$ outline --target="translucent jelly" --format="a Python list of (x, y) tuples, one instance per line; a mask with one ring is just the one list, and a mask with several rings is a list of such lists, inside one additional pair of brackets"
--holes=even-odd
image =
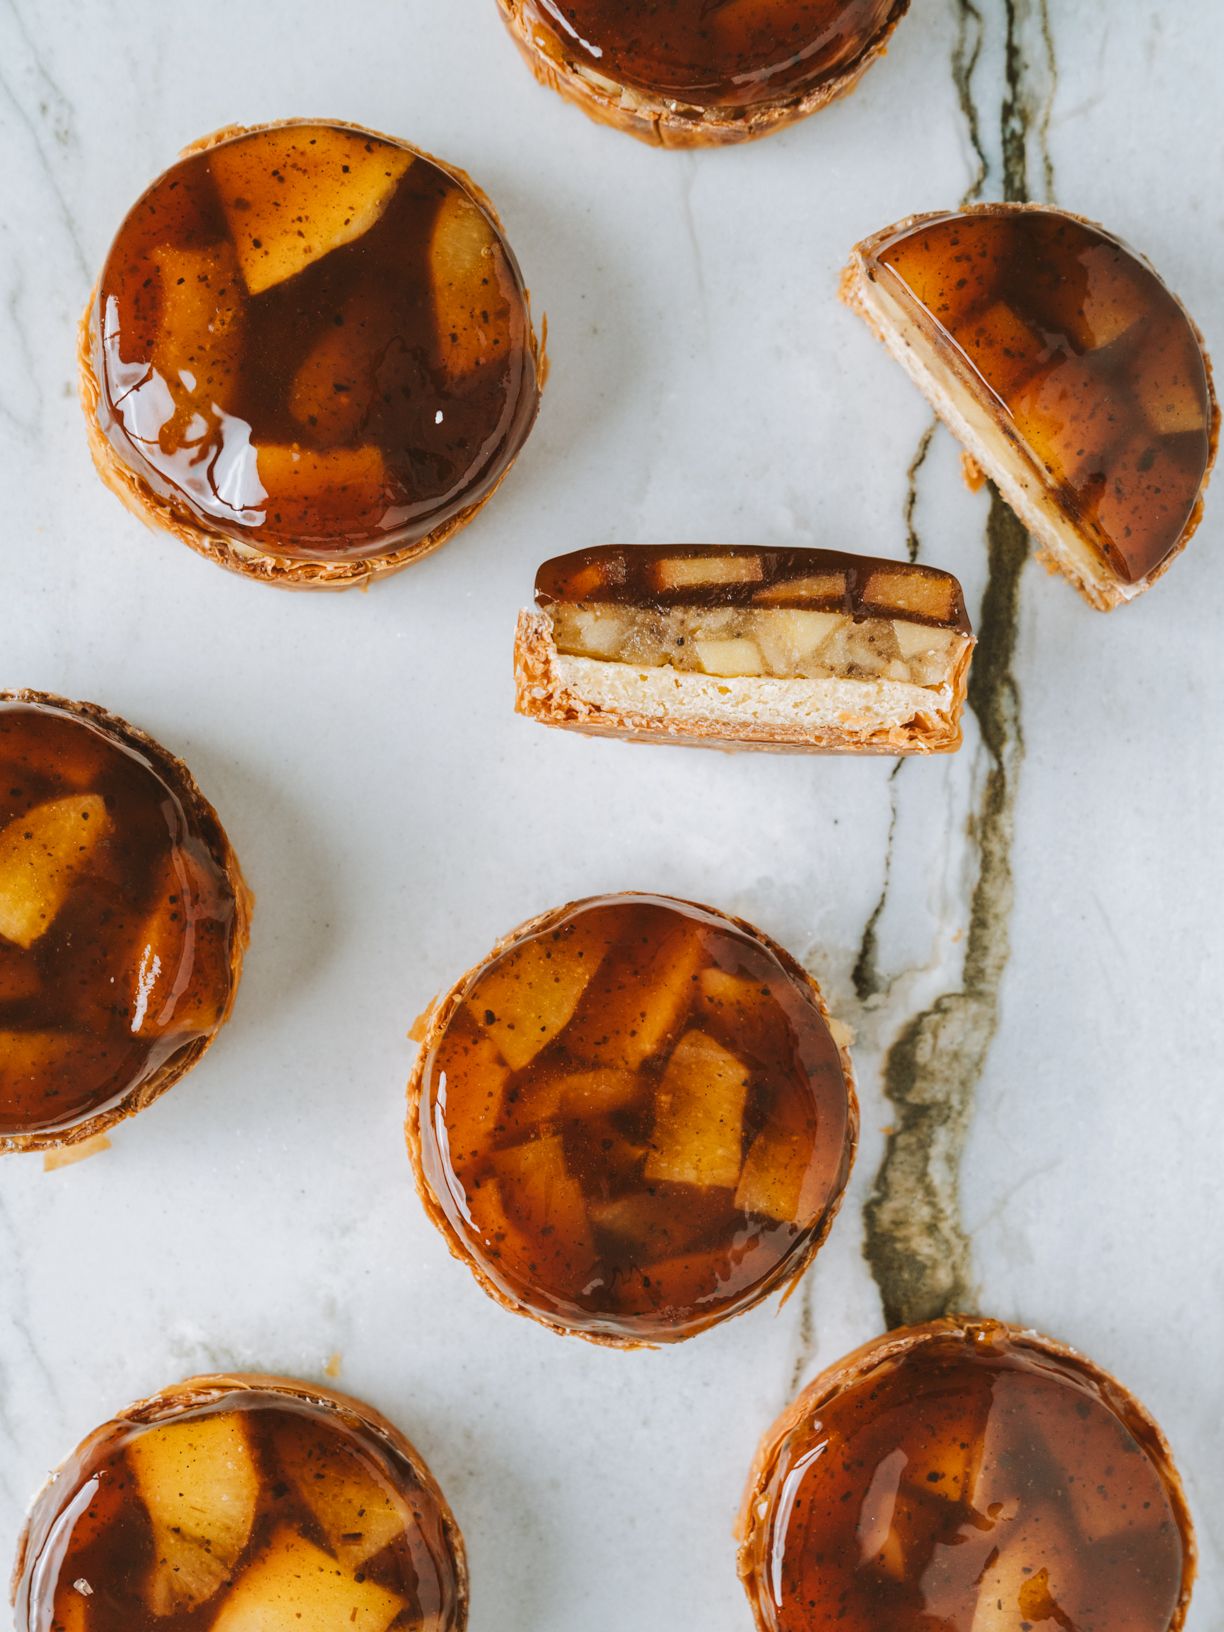
[(524, 0), (521, 9), (527, 26), (552, 32), (566, 55), (603, 80), (696, 107), (742, 108), (783, 98), (800, 97), (849, 72), (907, 8), (896, 0), (661, 0)]
[[(988, 426), (983, 433), (985, 453), (996, 452), (1006, 481), (1017, 458), (1027, 466), (1012, 477), (1023, 486), (1035, 473), (1044, 491), (1037, 501), (1051, 504), (1102, 572), (1125, 586), (1138, 586), (1158, 569), (1193, 530), (1214, 449), (1215, 405), (1201, 343), (1183, 308), (1146, 262), (1103, 230), (1056, 211), (987, 207), (972, 212), (932, 216), (884, 234), (861, 249), (867, 281), (924, 328), (926, 344), (935, 346), (936, 389), (955, 395), (966, 388), (995, 422), (1003, 441), (996, 451)], [(900, 331), (905, 346), (924, 341)], [(961, 415), (976, 429), (974, 407)], [(1093, 577), (1092, 561), (1079, 575)]]
[(1166, 1632), (1182, 1623), (1193, 1573), (1193, 1542), (1181, 1489), (1160, 1432), (1134, 1400), (1096, 1368), (1040, 1338), (988, 1323), (948, 1323), (888, 1337), (813, 1384), (768, 1436), (747, 1501), (741, 1568), (763, 1632), (930, 1632)]
[(525, 927), (455, 989), (439, 1009), (417, 1070), (409, 1131), (427, 1204), (456, 1251), (498, 1299), (556, 1328), (620, 1343), (678, 1340), (744, 1309), (801, 1272), (830, 1225), (848, 1175), (858, 1123), (849, 1073), (811, 980), (787, 955), (747, 927), (702, 908), (657, 897), (623, 896), (578, 903)]
[(109, 450), (165, 519), (279, 558), (325, 561), (384, 557), (438, 538), (489, 496), (525, 441), (539, 403), (534, 343), (522, 278), (491, 209), (462, 176), (410, 148), (351, 127), (294, 123), (242, 133), (187, 155), (151, 186), (121, 226), (100, 279), (90, 319), (99, 424)]
[(0, 1147), (60, 1140), (92, 1130), (98, 1118), (151, 1096), (193, 1061), (228, 1013), (245, 938), (247, 902), (225, 835), (185, 769), (149, 740), (95, 709), (0, 698)]
[(142, 1405), (96, 1432), (77, 1451), (34, 1505), (16, 1585), (16, 1632), (334, 1632), (339, 1627), (361, 1632), (458, 1632), (466, 1621), (466, 1582), (458, 1531), (428, 1471), (399, 1435), (352, 1401), (265, 1386), (265, 1379), (200, 1379)]

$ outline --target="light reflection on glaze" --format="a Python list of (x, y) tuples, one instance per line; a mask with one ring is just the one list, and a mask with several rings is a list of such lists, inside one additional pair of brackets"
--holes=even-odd
[(530, 0), (523, 9), (527, 19), (556, 28), (598, 72), (618, 83), (701, 107), (743, 107), (803, 93), (848, 70), (862, 55), (897, 11), (896, 0), (697, 0)]

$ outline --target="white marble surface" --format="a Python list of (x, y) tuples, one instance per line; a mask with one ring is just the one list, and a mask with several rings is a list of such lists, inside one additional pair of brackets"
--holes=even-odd
[[(0, 1169), (0, 1556), (15, 1542), (25, 1502), (50, 1465), (116, 1406), (191, 1371), (239, 1364), (314, 1376), (338, 1352), (344, 1385), (398, 1419), (435, 1466), (470, 1541), (474, 1632), (746, 1630), (728, 1531), (755, 1440), (801, 1377), (881, 1329), (881, 1299), (863, 1256), (863, 1209), (885, 1148), (882, 1064), (901, 1027), (943, 993), (957, 992), (980, 853), (967, 829), (989, 768), (974, 721), (958, 758), (906, 765), (723, 756), (580, 741), (533, 727), (510, 713), (511, 622), (544, 555), (600, 539), (810, 542), (904, 554), (907, 470), (929, 418), (910, 387), (833, 295), (844, 252), (863, 233), (912, 210), (954, 203), (976, 181), (969, 113), (988, 162), (982, 196), (1000, 197), (1005, 37), (1011, 13), (1033, 193), (1044, 193), (1043, 128), (1057, 200), (1109, 224), (1149, 253), (1223, 351), (1224, 53), (1197, 0), (1048, 0), (1054, 76), (1033, 0), (917, 0), (888, 57), (850, 101), (754, 149), (664, 156), (596, 127), (532, 84), (485, 0), (211, 0), (0, 0), (0, 681), (94, 698), (139, 723), (187, 758), (225, 818), (259, 898), (247, 978), (229, 1031), (200, 1069), (91, 1162), (48, 1176), (37, 1159), (7, 1158)], [(962, 1208), (979, 1308), (1055, 1332), (1117, 1371), (1165, 1423), (1187, 1476), (1204, 1555), (1191, 1632), (1224, 1624), (1224, 1361), (1221, 831), (1223, 492), (1189, 554), (1150, 598), (1105, 619), (1033, 567), (1021, 577), (1015, 668), (1023, 751), (1009, 752), (1015, 909), (995, 916), (998, 1028), (979, 1081), (963, 1163)], [(183, 143), (221, 124), (313, 112), (397, 132), (469, 169), (498, 203), (550, 331), (553, 372), (538, 430), (498, 500), (444, 552), (368, 595), (288, 598), (235, 579), (139, 528), (92, 476), (73, 392), (73, 323), (121, 213)], [(865, 1134), (851, 1199), (803, 1294), (673, 1351), (625, 1356), (561, 1340), (496, 1309), (452, 1260), (416, 1204), (399, 1133), (410, 1021), (430, 996), (521, 917), (576, 894), (624, 886), (664, 888), (746, 914), (807, 958), (858, 1035)], [(986, 581), (986, 498), (960, 486), (954, 444), (940, 430), (919, 475), (914, 515), (924, 558), (960, 571), (976, 602)], [(877, 996), (860, 1002), (852, 975), (885, 879), (895, 810), (890, 887), (876, 926)], [(964, 106), (952, 71), (980, 45)]]

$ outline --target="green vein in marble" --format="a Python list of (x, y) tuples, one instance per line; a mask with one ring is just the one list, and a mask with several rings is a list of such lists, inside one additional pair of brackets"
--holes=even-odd
[[(1012, 866), (1016, 794), (1024, 746), (1015, 662), (1021, 577), (1029, 554), (1027, 533), (992, 487), (987, 533), (988, 575), (978, 627), (978, 646), (970, 679), (969, 705), (978, 723), (985, 766), (967, 828), (979, 867), (971, 901), (961, 984), (909, 1021), (891, 1048), (884, 1067), (884, 1089), (895, 1110), (895, 1121), (865, 1214), (865, 1253), (876, 1280), (889, 1326), (912, 1323), (969, 1307), (973, 1303), (972, 1244), (961, 1223), (959, 1172), (977, 1090), (997, 1028), (1000, 985), (1010, 956), (1010, 923), (1014, 897)], [(1056, 71), (1046, 0), (1001, 0), (1006, 28), (1005, 89), (1000, 112), (1005, 200), (1019, 202), (1030, 198), (1028, 152), (1035, 137), (1047, 196), (1052, 194), (1054, 177), (1047, 139)], [(974, 150), (984, 165), (979, 119), (970, 84), (981, 48), (982, 14), (973, 0), (959, 0), (960, 29), (952, 67)], [(1047, 85), (1044, 97), (1034, 92), (1023, 42), (1024, 23), (1035, 20), (1043, 42)], [(869, 924), (859, 965), (874, 971), (876, 933), (884, 898)], [(907, 506), (907, 526), (912, 527), (912, 504)]]

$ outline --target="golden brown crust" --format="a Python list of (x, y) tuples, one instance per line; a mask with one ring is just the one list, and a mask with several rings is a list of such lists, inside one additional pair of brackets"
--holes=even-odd
[[(298, 590), (339, 590), (366, 586), (393, 574), (434, 552), (470, 523), (495, 494), (516, 461), (512, 458), (487, 494), (426, 536), (388, 555), (331, 562), (291, 559), (237, 541), (203, 526), (186, 508), (158, 494), (125, 462), (102, 431), (98, 417), (101, 388), (93, 362), (97, 341), (94, 323), (98, 291), (94, 285), (78, 328), (78, 393), (85, 416), (90, 454), (99, 477), (130, 511), (153, 530), (167, 532), (198, 553), (233, 572), (279, 588)], [(236, 136), (305, 123), (328, 123), (406, 148), (446, 172), (477, 199), (504, 238), (502, 223), (487, 194), (464, 171), (400, 139), (351, 122), (286, 119), (245, 126), (229, 125), (184, 147), (180, 160)], [(546, 322), (538, 338), (531, 320), (529, 291), (524, 290), (528, 343), (536, 370), (537, 392), (542, 392), (547, 378)]]
[(176, 1083), (198, 1062), (228, 1021), (237, 992), (249, 936), (254, 900), (222, 823), (210, 802), (205, 798), (187, 765), (146, 733), (95, 704), (63, 698), (53, 694), (24, 689), (0, 692), (0, 701), (57, 707), (145, 754), (178, 795), (215, 861), (226, 877), (234, 897), (235, 919), (231, 945), (231, 980), (225, 1006), (213, 1030), (186, 1045), (151, 1075), (128, 1092), (119, 1102), (67, 1128), (0, 1136), (0, 1153), (54, 1150), (91, 1140), (147, 1107)]
[[(1214, 383), (1214, 371), (1203, 335), (1193, 317), (1173, 291), (1169, 289), (1198, 343), (1205, 369), (1211, 409), (1208, 458), (1197, 502), (1176, 544), (1152, 572), (1134, 584), (1125, 585), (1102, 566), (1100, 577), (1087, 577), (1034, 537), (1034, 557), (1049, 571), (1067, 578), (1089, 604), (1099, 611), (1111, 611), (1134, 600), (1163, 577), (1199, 527), (1217, 455), (1221, 428), (1221, 409)], [(866, 258), (882, 243), (927, 222), (944, 218), (949, 211), (930, 211), (910, 215), (857, 244), (839, 282), (839, 298), (864, 321), (875, 337), (887, 346), (889, 341), (875, 315), (861, 299), (861, 286), (866, 278)], [(1059, 215), (1112, 238), (1099, 222), (1059, 207), (1037, 203), (985, 203), (957, 207), (955, 214), (1037, 213)], [(1159, 274), (1147, 258), (1127, 245), (1127, 249), (1159, 278)], [(958, 432), (934, 400), (931, 405), (956, 436)]]
[[(407, 1087), (406, 1140), (418, 1195), (427, 1215), (443, 1237), (453, 1257), (464, 1263), (484, 1292), (505, 1309), (531, 1319), (558, 1335), (578, 1337), (598, 1346), (628, 1350), (657, 1347), (660, 1342), (682, 1341), (698, 1332), (649, 1342), (624, 1336), (583, 1332), (550, 1320), (511, 1297), (489, 1277), (451, 1223), (424, 1174), (420, 1136), (420, 1111), (426, 1069), (432, 1054), (472, 985), (487, 965), (519, 941), (540, 932), (588, 902), (578, 901), (539, 914), (500, 938), (490, 952), (463, 975), (446, 994), (436, 999), (411, 1030), (414, 1041), (420, 1033), (418, 1054)], [(843, 1031), (830, 1014), (817, 980), (787, 951), (755, 925), (711, 907), (664, 895), (651, 898), (682, 907), (694, 907), (752, 936), (777, 958), (785, 969), (805, 984), (836, 1043), (847, 1089), (847, 1173), (852, 1169), (858, 1145), (860, 1117), (853, 1066)], [(824, 1243), (844, 1200), (845, 1184), (832, 1201), (824, 1223), (795, 1262), (782, 1265), (778, 1275), (762, 1285), (749, 1304), (734, 1313), (743, 1314), (781, 1288), (787, 1297)]]
[(898, 0), (887, 22), (850, 67), (812, 89), (745, 108), (699, 108), (636, 89), (596, 80), (568, 57), (562, 39), (551, 29), (526, 17), (523, 0), (497, 0), (505, 24), (537, 80), (586, 113), (594, 121), (628, 133), (649, 145), (677, 149), (731, 145), (762, 138), (806, 117), (855, 89), (865, 72), (886, 51), (895, 28), (908, 11), (910, 0)]
[(423, 1457), (399, 1429), (374, 1408), (350, 1395), (276, 1374), (230, 1373), (195, 1376), (126, 1407), (87, 1437), (51, 1475), (34, 1500), (18, 1543), (16, 1564), (11, 1583), (10, 1601), (14, 1603), (31, 1545), (38, 1532), (52, 1522), (60, 1506), (57, 1487), (84, 1463), (94, 1446), (121, 1425), (154, 1423), (187, 1410), (206, 1405), (229, 1393), (253, 1391), (277, 1394), (354, 1417), (405, 1461), (436, 1504), (455, 1566), (458, 1604), (454, 1632), (463, 1632), (467, 1622), (469, 1605), (469, 1576), (465, 1545), (455, 1516)]
[(734, 1529), (739, 1573), (761, 1632), (769, 1632), (770, 1624), (762, 1615), (752, 1586), (761, 1547), (768, 1540), (763, 1497), (778, 1455), (789, 1434), (834, 1395), (886, 1362), (908, 1352), (932, 1339), (951, 1336), (966, 1339), (1005, 1340), (1009, 1345), (1069, 1362), (1100, 1389), (1104, 1397), (1133, 1429), (1138, 1429), (1163, 1478), (1174, 1509), (1185, 1552), (1181, 1596), (1168, 1632), (1180, 1632), (1187, 1614), (1197, 1568), (1197, 1544), (1184, 1488), (1165, 1435), (1146, 1408), (1112, 1375), (1073, 1348), (1041, 1334), (987, 1318), (952, 1316), (915, 1326), (899, 1329), (865, 1344), (817, 1376), (782, 1413), (766, 1433), (756, 1453)]
[(516, 712), (543, 724), (576, 731), (581, 734), (679, 746), (712, 747), (735, 751), (880, 754), (898, 756), (956, 752), (963, 742), (960, 717), (965, 702), (974, 641), (967, 642), (953, 677), (953, 700), (950, 723), (933, 715), (885, 730), (870, 732), (822, 728), (817, 732), (791, 727), (759, 724), (731, 727), (717, 720), (675, 721), (602, 708), (583, 701), (567, 690), (557, 675), (550, 619), (545, 614), (524, 610), (519, 615), (515, 640)]

